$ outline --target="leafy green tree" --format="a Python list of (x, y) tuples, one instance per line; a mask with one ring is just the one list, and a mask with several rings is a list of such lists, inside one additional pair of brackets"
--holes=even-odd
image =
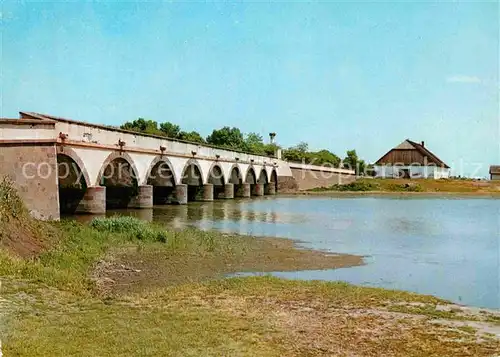
[(336, 167), (339, 167), (341, 160), (338, 156), (329, 151), (324, 149), (317, 152), (310, 153), (309, 156), (310, 162), (313, 162), (317, 164), (330, 164)]
[(189, 132), (183, 131), (181, 131), (178, 135), (177, 137), (178, 139), (188, 141), (201, 143), (205, 143), (205, 141), (201, 135), (198, 132), (194, 131)]
[(165, 122), (160, 124), (160, 129), (167, 137), (174, 138), (179, 138), (179, 135), (181, 131), (180, 126), (172, 123), (170, 122)]
[(291, 148), (300, 152), (304, 153), (308, 152), (308, 147), (309, 149), (308, 143), (301, 141), (303, 142), (300, 142), (295, 146)]
[(248, 133), (245, 139), (244, 146), (244, 150), (253, 153), (262, 155), (266, 153), (266, 148), (261, 135), (251, 132), (253, 133)]
[(243, 135), (239, 129), (235, 127), (231, 128), (226, 126), (220, 129), (214, 131), (207, 137), (206, 142), (213, 145), (222, 146), (242, 150), (244, 149), (245, 143)]
[(128, 130), (150, 134), (159, 135), (163, 135), (161, 131), (158, 129), (158, 125), (156, 121), (148, 120), (147, 120), (143, 118), (138, 118), (138, 119), (131, 122), (127, 122), (123, 124), (120, 128), (123, 129)]
[[(226, 126), (222, 128), (213, 130), (211, 134), (205, 140), (198, 132), (194, 131), (189, 132), (181, 130), (180, 126), (169, 122), (161, 123), (158, 128), (158, 122), (139, 118), (131, 122), (124, 123), (120, 128), (150, 134), (154, 134), (187, 141), (201, 143), (206, 143), (231, 149), (240, 150), (259, 155), (273, 155), (279, 146), (275, 143), (265, 144), (262, 135), (252, 132), (245, 135), (238, 128)], [(336, 167), (342, 167), (354, 169), (358, 175), (365, 172), (366, 165), (364, 161), (359, 159), (355, 150), (351, 150), (347, 151), (347, 155), (343, 161), (336, 155), (328, 150), (324, 149), (316, 152), (309, 151), (309, 145), (305, 142), (299, 142), (298, 144), (282, 151), (283, 158), (290, 161), (303, 162), (318, 165), (330, 164)]]
[(348, 150), (346, 154), (347, 154), (346, 158), (343, 160), (344, 168), (348, 168), (354, 170), (355, 170), (356, 174), (359, 175), (365, 171), (366, 164), (364, 160), (360, 160), (357, 155), (356, 150)]
[(264, 144), (264, 154), (270, 156), (274, 156), (274, 155), (279, 147), (277, 144), (273, 143), (271, 144)]
[(345, 168), (349, 168), (353, 169), (355, 168), (358, 161), (358, 157), (356, 151), (357, 150), (348, 150), (346, 153), (347, 156), (344, 158), (343, 163)]
[(308, 144), (305, 142), (300, 142), (300, 143), (283, 151), (282, 156), (287, 160), (291, 161), (300, 162), (305, 161), (306, 163), (309, 162), (308, 157)]

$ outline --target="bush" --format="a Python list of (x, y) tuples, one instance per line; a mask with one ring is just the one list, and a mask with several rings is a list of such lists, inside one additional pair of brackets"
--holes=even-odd
[(163, 242), (167, 242), (167, 232), (159, 227), (150, 225), (146, 222), (133, 217), (123, 216), (115, 216), (110, 218), (96, 218), (92, 220), (90, 224), (92, 228), (102, 232), (117, 233), (121, 233), (129, 235), (131, 238), (135, 238), (141, 240), (146, 240)]
[(389, 191), (402, 192), (422, 192), (423, 190), (421, 186), (415, 183), (407, 183), (403, 184), (392, 184), (388, 185), (388, 189)]
[(0, 181), (0, 221), (4, 221), (9, 220), (10, 217), (14, 218), (18, 218), (25, 215), (28, 213), (22, 201), (12, 183), (7, 177), (3, 177)]
[(355, 181), (351, 183), (343, 185), (336, 184), (329, 187), (324, 187), (311, 189), (310, 191), (316, 192), (329, 191), (367, 191), (375, 191), (379, 190), (379, 185), (375, 183), (359, 180), (361, 181)]

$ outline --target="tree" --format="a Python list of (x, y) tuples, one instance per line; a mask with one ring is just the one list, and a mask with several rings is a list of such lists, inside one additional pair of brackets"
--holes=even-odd
[(188, 141), (201, 143), (205, 143), (205, 141), (201, 135), (198, 132), (194, 131), (189, 132), (183, 131), (182, 131), (177, 135), (178, 139)]
[(344, 168), (355, 170), (356, 174), (358, 175), (362, 173), (364, 173), (366, 164), (363, 160), (359, 160), (356, 150), (348, 150), (346, 154), (348, 155), (346, 157), (343, 161)]
[(287, 160), (291, 161), (300, 162), (305, 161), (306, 163), (309, 162), (308, 157), (308, 144), (305, 142), (300, 142), (300, 143), (283, 151), (282, 156)]
[(148, 134), (159, 135), (163, 135), (161, 131), (158, 129), (158, 125), (156, 121), (148, 120), (147, 120), (143, 118), (138, 118), (138, 119), (131, 122), (127, 122), (120, 127), (122, 129), (140, 132)]
[(357, 154), (355, 150), (349, 150), (345, 153), (348, 155), (344, 158), (343, 163), (344, 168), (348, 168), (353, 169), (355, 168), (358, 160)]
[(264, 144), (264, 153), (269, 156), (274, 156), (277, 150), (278, 149), (280, 148), (277, 144), (273, 143), (269, 143), (271, 144)]
[(212, 134), (209, 135), (206, 140), (207, 143), (214, 145), (227, 147), (235, 149), (243, 150), (245, 144), (243, 135), (239, 129), (235, 127), (231, 128), (226, 126), (217, 130), (213, 130)]
[(291, 148), (300, 152), (305, 153), (308, 151), (308, 143), (301, 141), (303, 142), (300, 142), (295, 146)]
[[(144, 133), (165, 136), (176, 139), (199, 143), (204, 143), (236, 150), (239, 150), (259, 155), (274, 155), (279, 146), (274, 143), (265, 144), (262, 135), (252, 132), (245, 135), (238, 128), (226, 126), (222, 128), (213, 130), (211, 134), (205, 140), (198, 132), (194, 131), (189, 132), (181, 130), (180, 126), (169, 122), (161, 123), (158, 128), (158, 122), (139, 118), (131, 122), (124, 123), (120, 128)], [(337, 167), (352, 168), (358, 175), (365, 172), (366, 165), (364, 161), (359, 159), (355, 150), (348, 150), (343, 161), (336, 155), (328, 150), (324, 149), (316, 152), (309, 151), (309, 145), (305, 142), (299, 142), (298, 144), (282, 151), (283, 158), (290, 161), (301, 162), (318, 165), (323, 165), (328, 164)]]
[(310, 154), (310, 161), (320, 165), (325, 164), (330, 164), (336, 167), (340, 166), (341, 159), (336, 155), (329, 151), (324, 149), (317, 152), (311, 153)]
[(172, 123), (170, 122), (165, 122), (160, 124), (160, 130), (167, 136), (171, 138), (179, 138), (180, 130), (180, 126)]
[(253, 153), (262, 155), (266, 153), (266, 148), (261, 135), (251, 132), (253, 133), (248, 133), (245, 139), (244, 146), (244, 150)]

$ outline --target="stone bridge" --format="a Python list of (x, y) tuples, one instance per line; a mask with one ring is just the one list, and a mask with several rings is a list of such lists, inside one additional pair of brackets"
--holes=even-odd
[[(292, 170), (287, 163), (276, 157), (259, 156), (237, 151), (128, 131), (112, 127), (81, 122), (49, 115), (20, 111), (20, 119), (0, 119), (0, 176), (10, 176), (33, 215), (43, 219), (58, 219), (61, 213), (81, 213), (102, 214), (109, 208), (150, 208), (155, 204), (177, 203), (182, 204), (196, 200), (210, 201), (216, 199), (226, 199), (277, 194), (278, 176), (293, 179)], [(353, 174), (344, 170), (346, 175)]]

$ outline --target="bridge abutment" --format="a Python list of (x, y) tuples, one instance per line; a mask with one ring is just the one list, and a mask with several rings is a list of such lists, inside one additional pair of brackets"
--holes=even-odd
[(175, 194), (176, 202), (179, 204), (187, 204), (188, 200), (188, 185), (186, 184), (180, 184), (175, 186)]
[(76, 213), (98, 214), (102, 214), (106, 213), (106, 187), (102, 186), (92, 186), (87, 188), (83, 197), (79, 203), (76, 209)]
[(240, 197), (247, 198), (251, 196), (251, 185), (246, 183), (241, 184), (237, 185), (236, 192), (236, 197)]

